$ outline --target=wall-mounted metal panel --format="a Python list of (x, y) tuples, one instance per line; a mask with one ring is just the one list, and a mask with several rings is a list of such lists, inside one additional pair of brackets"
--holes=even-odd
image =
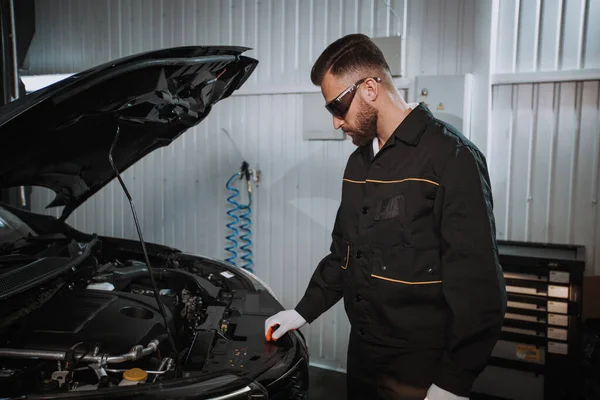
[(501, 0), (498, 29), (498, 44), (496, 60), (495, 73), (506, 73), (544, 71), (571, 70), (600, 68), (600, 25), (596, 22), (600, 20), (600, 1), (591, 0)]
[[(302, 139), (300, 94), (235, 96), (217, 105), (208, 119), (165, 149), (155, 151), (122, 175), (133, 195), (146, 240), (172, 245), (186, 251), (225, 259), (227, 208), (225, 182), (239, 167), (243, 158), (262, 172), (262, 180), (255, 193), (253, 236), (255, 272), (271, 285), (286, 307), (294, 306), (303, 293), (314, 268), (330, 247), (330, 232), (341, 195), (341, 180), (347, 157), (354, 148), (350, 141), (306, 141)], [(475, 0), (184, 0), (36, 0), (36, 33), (29, 56), (29, 74), (76, 72), (119, 57), (143, 51), (178, 45), (218, 44), (244, 45), (254, 48), (249, 54), (259, 58), (260, 64), (253, 78), (246, 84), (251, 87), (310, 85), (309, 73), (313, 62), (328, 43), (347, 33), (362, 32), (372, 36), (387, 36), (402, 31), (404, 1), (408, 4), (407, 70), (409, 78), (422, 74), (460, 74), (472, 72), (473, 55)], [(82, 230), (131, 238), (137, 237), (130, 211), (118, 182), (113, 182), (76, 211), (67, 221)], [(305, 329), (314, 362), (345, 369), (349, 326), (341, 302)], [(46, 189), (34, 191), (33, 204), (37, 211), (58, 215), (58, 210), (43, 210), (52, 198)], [(233, 138), (234, 146), (222, 129)]]
[(507, 85), (493, 86), (492, 153), (487, 155), (494, 194), (498, 237), (503, 239), (586, 245), (588, 264), (587, 274), (600, 274), (600, 214), (598, 202), (600, 179), (600, 81), (585, 82)]
[(407, 61), (407, 73), (410, 78), (419, 75), (445, 75), (460, 74), (472, 72), (473, 60), (473, 50), (475, 43), (475, 16), (476, 0), (427, 0), (423, 1), (408, 1)]
[(311, 84), (309, 77), (312, 64), (327, 44), (345, 34), (359, 32), (372, 36), (400, 35), (403, 30), (403, 13), (405, 1), (407, 6), (407, 73), (408, 77), (424, 74), (459, 74), (471, 72), (473, 57), (475, 0), (430, 0), (415, 2), (404, 0), (174, 0), (57, 0), (36, 0), (37, 31), (29, 57), (29, 74), (71, 73), (132, 53), (179, 45), (227, 44), (247, 46), (253, 49), (247, 55), (258, 57), (261, 62), (250, 84), (286, 85)]

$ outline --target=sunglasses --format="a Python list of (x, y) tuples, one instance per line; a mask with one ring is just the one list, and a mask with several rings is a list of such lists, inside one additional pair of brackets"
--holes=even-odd
[[(335, 98), (329, 102), (325, 103), (325, 108), (335, 117), (339, 118), (343, 118), (346, 114), (352, 102), (358, 88), (358, 86), (368, 79), (368, 77), (361, 79), (346, 89), (340, 94)], [(372, 77), (377, 83), (381, 83), (381, 79), (377, 77)]]

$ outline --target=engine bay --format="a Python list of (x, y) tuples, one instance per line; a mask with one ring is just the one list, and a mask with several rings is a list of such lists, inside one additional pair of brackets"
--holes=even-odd
[[(59, 217), (33, 212), (31, 208), (0, 203), (0, 399), (113, 398), (243, 398), (302, 399), (307, 388), (308, 350), (300, 332), (287, 333), (274, 344), (264, 341), (264, 319), (284, 309), (270, 289), (258, 278), (227, 262), (183, 253), (174, 248), (144, 241), (133, 199), (120, 174), (149, 153), (167, 145), (206, 118), (214, 104), (228, 97), (248, 79), (259, 61), (242, 55), (248, 48), (233, 46), (189, 46), (147, 52), (101, 64), (8, 105), (0, 123), (6, 144), (17, 151), (3, 165), (2, 187), (43, 187), (56, 195), (46, 208), (63, 207)], [(116, 178), (129, 204), (137, 239), (83, 233), (66, 223), (68, 217), (88, 199)], [(130, 222), (121, 212), (114, 217)]]
[[(264, 343), (263, 328), (264, 315), (273, 312), (278, 305), (263, 297), (249, 289), (234, 285), (233, 274), (190, 256), (171, 255), (153, 256), (151, 269), (166, 311), (166, 322), (174, 334), (176, 352), (167, 339), (165, 321), (158, 307), (148, 270), (142, 258), (133, 251), (118, 250), (96, 238), (87, 243), (63, 243), (62, 250), (50, 255), (59, 268), (58, 259), (77, 262), (67, 272), (3, 301), (6, 306), (0, 312), (0, 384), (2, 395), (11, 396), (26, 393), (46, 394), (93, 390), (119, 386), (147, 384), (184, 377), (191, 377), (227, 369), (243, 373), (286, 347), (286, 340), (274, 346)], [(40, 250), (35, 247), (18, 253), (25, 258)], [(16, 269), (22, 273), (29, 265), (43, 263), (44, 257)], [(6, 282), (7, 274), (0, 274), (0, 283)], [(10, 255), (5, 253), (0, 256), (0, 268), (4, 259)], [(19, 281), (12, 275), (13, 282)]]

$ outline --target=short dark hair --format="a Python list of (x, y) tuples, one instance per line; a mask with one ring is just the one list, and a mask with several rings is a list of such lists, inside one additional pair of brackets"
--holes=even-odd
[(314, 64), (311, 71), (311, 80), (314, 85), (320, 86), (325, 76), (329, 70), (335, 76), (339, 76), (347, 74), (357, 73), (362, 70), (371, 69), (390, 72), (390, 69), (381, 50), (378, 47), (369, 37), (363, 34), (349, 34), (338, 39), (332, 43), (323, 51)]

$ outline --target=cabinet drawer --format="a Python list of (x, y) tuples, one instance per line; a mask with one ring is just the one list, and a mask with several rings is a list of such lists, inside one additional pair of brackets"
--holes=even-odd
[(555, 314), (548, 314), (548, 324), (551, 325), (559, 326), (568, 327), (569, 318), (567, 315)]
[(570, 280), (570, 274), (569, 272), (561, 271), (550, 271), (549, 276), (549, 282), (569, 284)]
[(566, 302), (554, 301), (548, 301), (547, 309), (549, 313), (568, 314), (568, 303)]
[(549, 341), (548, 344), (548, 353), (559, 354), (564, 355), (568, 355), (568, 344), (564, 343)]
[(547, 335), (548, 339), (552, 339), (559, 340), (567, 341), (568, 339), (568, 331), (565, 329), (553, 327), (548, 327)]
[(545, 347), (503, 340), (499, 340), (496, 344), (492, 352), (492, 356), (517, 361), (522, 361), (532, 363), (541, 364), (545, 364)]
[(566, 286), (548, 285), (548, 296), (557, 298), (568, 299), (569, 297), (569, 288), (570, 287)]

